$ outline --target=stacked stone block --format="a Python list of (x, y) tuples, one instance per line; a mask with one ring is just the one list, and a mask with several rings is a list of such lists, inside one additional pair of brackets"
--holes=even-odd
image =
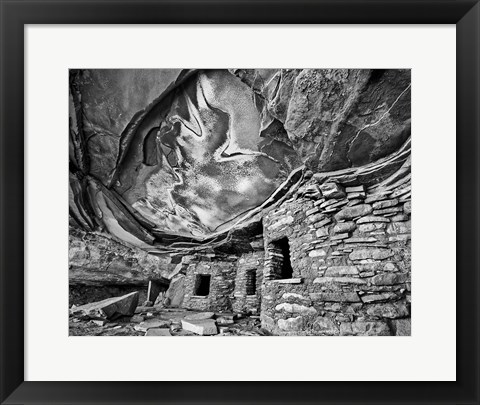
[(280, 270), (284, 263), (284, 257), (280, 248), (273, 242), (266, 247), (265, 253), (264, 272), (264, 276), (265, 280), (274, 280), (280, 278)]
[[(255, 314), (260, 312), (261, 295), (262, 293), (261, 289), (263, 278), (263, 269), (264, 251), (258, 251), (251, 253), (245, 254), (240, 257), (237, 263), (237, 271), (235, 281), (235, 288), (233, 306), (234, 312), (251, 313)], [(248, 272), (255, 271), (256, 279), (256, 290), (255, 294), (251, 295), (248, 294)]]
[(362, 184), (318, 183), (313, 179), (306, 185), (310, 188), (318, 187), (321, 193), (307, 196), (299, 193), (268, 213), (264, 218), (264, 231), (265, 245), (286, 236), (289, 240), (294, 278), (290, 283), (285, 280), (271, 280), (266, 262), (261, 312), (263, 326), (276, 334), (339, 335), (375, 335), (410, 334), (410, 278), (411, 272), (410, 241), (411, 194), (409, 181), (399, 182), (398, 186), (365, 188)]
[[(209, 310), (223, 312), (232, 310), (232, 302), (234, 290), (234, 285), (236, 273), (236, 262), (238, 257), (234, 255), (224, 255), (210, 254), (208, 255), (198, 255), (190, 262), (187, 269), (184, 283), (185, 287), (185, 294), (182, 306), (188, 309), (205, 311)], [(210, 283), (209, 294), (206, 296), (199, 296), (195, 294), (198, 275), (210, 275)]]

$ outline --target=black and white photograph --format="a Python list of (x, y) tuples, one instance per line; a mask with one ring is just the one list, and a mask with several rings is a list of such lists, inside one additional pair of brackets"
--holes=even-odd
[(69, 69), (69, 217), (68, 310), (69, 336), (351, 336), (411, 336), (411, 69), (325, 69), (320, 67), (264, 69)]
[(0, 405), (43, 403), (122, 404), (364, 404), (409, 405), (423, 403), (479, 405), (480, 238), (480, 0), (344, 1), (317, 0), (221, 1), (48, 0), (24, 1), (0, 0), (0, 67), (0, 229), (0, 353)]

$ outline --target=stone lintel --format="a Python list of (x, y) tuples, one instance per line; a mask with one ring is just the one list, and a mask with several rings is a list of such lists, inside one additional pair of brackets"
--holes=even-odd
[(290, 278), (292, 279), (288, 279), (270, 280), (273, 282), (283, 284), (300, 284), (304, 281), (303, 280), (302, 278)]

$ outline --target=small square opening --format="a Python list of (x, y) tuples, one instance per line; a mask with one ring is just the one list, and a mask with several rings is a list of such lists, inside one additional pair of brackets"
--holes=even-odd
[(246, 294), (249, 295), (255, 295), (256, 293), (256, 270), (252, 269), (253, 270), (247, 270), (246, 275)]
[(198, 296), (208, 296), (210, 291), (210, 285), (211, 275), (197, 274), (196, 279), (195, 287), (195, 291), (194, 294)]

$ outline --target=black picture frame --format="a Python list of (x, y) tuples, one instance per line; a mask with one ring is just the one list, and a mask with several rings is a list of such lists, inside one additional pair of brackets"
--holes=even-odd
[[(162, 1), (104, 0), (100, 1), (32, 0), (22, 1), (0, 0), (1, 26), (1, 129), (0, 144), (1, 158), (0, 194), (1, 300), (0, 335), (1, 357), (0, 400), (2, 404), (113, 403), (117, 404), (176, 403), (244, 403), (299, 404), (303, 403), (338, 404), (479, 404), (479, 289), (479, 152), (480, 106), (479, 102), (480, 50), (480, 6), (478, 0), (407, 0), (403, 1), (353, 0), (264, 0), (258, 1), (172, 0)], [(32, 382), (24, 381), (24, 197), (24, 33), (24, 24), (87, 24), (169, 24), (173, 23), (196, 24), (208, 23), (243, 24), (456, 24), (457, 67), (456, 151), (457, 217), (457, 382)], [(439, 328), (452, 326), (447, 322)]]

